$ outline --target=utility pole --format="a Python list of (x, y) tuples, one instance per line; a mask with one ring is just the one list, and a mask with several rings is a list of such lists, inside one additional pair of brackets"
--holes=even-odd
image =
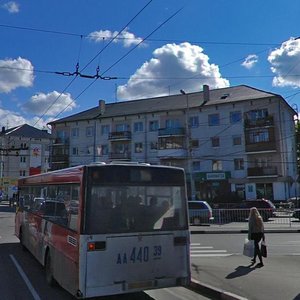
[(186, 135), (187, 153), (187, 157), (188, 169), (190, 181), (191, 200), (195, 200), (195, 196), (196, 192), (194, 178), (193, 180), (192, 160), (192, 156), (191, 137), (191, 133), (189, 123), (189, 98), (185, 91), (181, 89), (180, 92), (183, 96), (184, 94), (186, 98), (186, 106), (185, 121)]

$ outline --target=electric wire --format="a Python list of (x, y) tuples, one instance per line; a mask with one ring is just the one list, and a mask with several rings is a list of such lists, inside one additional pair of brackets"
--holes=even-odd
[(150, 0), (136, 15), (132, 18), (131, 19), (117, 34), (117, 35), (112, 38), (106, 45), (106, 46), (101, 49), (85, 66), (80, 70), (81, 72), (85, 70), (102, 52), (109, 47), (109, 46), (132, 22), (148, 7), (153, 0)]

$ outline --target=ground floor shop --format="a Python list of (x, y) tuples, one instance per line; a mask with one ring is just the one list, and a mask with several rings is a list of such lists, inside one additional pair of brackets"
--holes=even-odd
[[(193, 188), (196, 199), (207, 201), (211, 203), (218, 202), (231, 202), (238, 199), (245, 200), (249, 200), (265, 198), (274, 201), (285, 201), (293, 197), (299, 196), (298, 192), (298, 183), (293, 181), (288, 177), (253, 178), (231, 178), (231, 172), (198, 172), (193, 174), (194, 186)], [(188, 194), (191, 198), (192, 192), (189, 177), (188, 175)]]

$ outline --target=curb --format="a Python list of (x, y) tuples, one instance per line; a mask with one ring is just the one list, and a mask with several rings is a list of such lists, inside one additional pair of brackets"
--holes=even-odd
[(194, 279), (192, 279), (188, 288), (205, 296), (206, 295), (212, 297), (214, 297), (214, 299), (229, 300), (248, 300), (248, 299), (232, 293), (212, 286), (208, 284), (206, 284)]

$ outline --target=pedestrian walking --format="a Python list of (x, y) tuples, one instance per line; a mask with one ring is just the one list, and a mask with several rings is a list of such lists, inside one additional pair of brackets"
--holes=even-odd
[(253, 266), (256, 262), (257, 255), (260, 261), (257, 265), (257, 267), (261, 267), (264, 266), (262, 258), (262, 254), (260, 248), (259, 243), (261, 240), (265, 240), (264, 230), (264, 226), (262, 218), (259, 212), (256, 207), (252, 207), (250, 210), (248, 224), (248, 239), (250, 240), (254, 240), (254, 256), (252, 260), (251, 261)]

